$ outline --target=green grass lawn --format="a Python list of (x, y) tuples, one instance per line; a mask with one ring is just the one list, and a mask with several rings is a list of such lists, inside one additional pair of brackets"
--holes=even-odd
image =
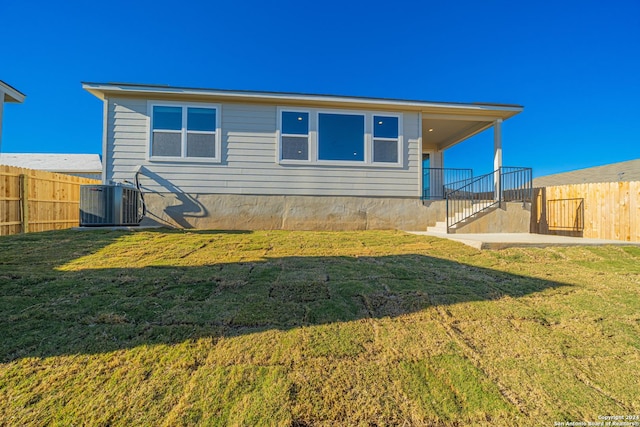
[(184, 425), (375, 426), (549, 425), (565, 421), (597, 421), (599, 416), (640, 414), (640, 247), (521, 249), (481, 252), (450, 241), (395, 232), (287, 232), (141, 231), (133, 233), (97, 230), (38, 233), (0, 238), (0, 425), (122, 425), (177, 426)]

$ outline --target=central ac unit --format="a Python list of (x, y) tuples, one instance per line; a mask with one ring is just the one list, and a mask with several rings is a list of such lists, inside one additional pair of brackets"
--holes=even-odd
[(141, 210), (141, 196), (140, 192), (137, 188), (114, 184), (116, 185), (82, 185), (80, 188), (80, 226), (125, 226), (138, 225), (142, 219)]

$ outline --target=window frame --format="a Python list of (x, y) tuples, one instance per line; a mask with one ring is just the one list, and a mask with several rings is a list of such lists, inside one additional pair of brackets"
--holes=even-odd
[[(363, 110), (311, 108), (277, 107), (277, 136), (276, 140), (277, 146), (276, 163), (284, 165), (290, 164), (295, 165), (336, 166), (363, 167), (390, 168), (404, 168), (403, 112), (398, 112)], [(364, 160), (325, 160), (319, 159), (319, 120), (320, 114), (331, 114), (364, 116)], [(308, 145), (309, 160), (282, 159), (282, 112), (309, 113)], [(374, 140), (397, 141), (398, 162), (374, 162)], [(383, 117), (393, 117), (398, 119), (398, 138), (374, 138), (374, 116)]]
[[(370, 154), (369, 142), (368, 137), (370, 125), (366, 112), (347, 110), (318, 110), (315, 112), (316, 122), (316, 138), (315, 142), (316, 152), (316, 163), (322, 165), (322, 164), (343, 166), (356, 165), (366, 165), (368, 162)], [(363, 160), (334, 160), (320, 159), (319, 155), (320, 149), (320, 130), (319, 128), (320, 116), (322, 114), (358, 116), (363, 118), (364, 127), (363, 132)]]
[[(401, 129), (401, 118), (396, 114), (379, 114), (374, 112), (372, 115), (371, 147), (371, 158), (372, 164), (381, 165), (396, 165), (401, 163), (401, 156), (402, 152), (401, 147), (401, 138), (402, 134)], [(375, 134), (375, 117), (397, 118), (398, 122), (398, 136), (394, 138), (388, 137), (376, 137)], [(392, 142), (396, 142), (397, 156), (398, 161), (394, 162), (375, 162), (375, 141)]]
[[(222, 139), (221, 124), (221, 104), (193, 102), (182, 102), (158, 100), (149, 100), (147, 103), (148, 127), (147, 135), (148, 139), (146, 148), (147, 154), (147, 160), (155, 162), (184, 162), (207, 163), (222, 163), (221, 155), (222, 151), (221, 143)], [(164, 107), (181, 107), (181, 131), (173, 131), (181, 134), (181, 156), (153, 156), (153, 136), (154, 132), (153, 121), (153, 110), (155, 106)], [(211, 134), (215, 132), (215, 138), (214, 157), (187, 157), (187, 140), (189, 134)], [(215, 131), (202, 131), (188, 130), (188, 124), (187, 117), (189, 108), (211, 109), (215, 111), (216, 118)]]
[[(312, 163), (313, 156), (312, 151), (312, 127), (313, 115), (310, 110), (302, 108), (298, 109), (289, 107), (285, 108), (279, 107), (277, 110), (277, 139), (276, 162), (283, 164), (307, 164)], [(287, 136), (298, 137), (302, 136), (302, 134), (286, 134), (282, 132), (283, 123), (282, 118), (284, 112), (289, 113), (304, 113), (308, 115), (307, 144), (308, 144), (307, 149), (308, 157), (306, 160), (294, 159), (283, 159), (282, 156), (283, 151), (282, 146), (282, 138)]]

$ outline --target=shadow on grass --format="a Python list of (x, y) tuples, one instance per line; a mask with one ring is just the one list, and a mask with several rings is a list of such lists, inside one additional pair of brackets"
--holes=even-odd
[[(2, 242), (3, 253), (0, 257), (0, 361), (5, 362), (21, 358), (106, 352), (148, 344), (172, 344), (203, 337), (233, 336), (270, 329), (285, 330), (301, 326), (351, 321), (366, 318), (394, 317), (419, 311), (431, 306), (500, 299), (504, 296), (516, 297), (566, 285), (462, 264), (425, 255), (285, 257), (267, 258), (261, 261), (192, 266), (90, 269), (75, 271), (56, 271), (55, 267), (82, 256), (94, 253), (127, 233), (93, 232), (76, 234), (50, 233), (50, 238), (30, 241), (29, 235)], [(65, 258), (53, 255), (59, 252), (66, 254)]]

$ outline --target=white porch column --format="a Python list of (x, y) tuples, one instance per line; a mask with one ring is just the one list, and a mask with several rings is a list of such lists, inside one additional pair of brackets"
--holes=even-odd
[(499, 201), (501, 192), (500, 183), (500, 169), (502, 166), (502, 133), (501, 128), (503, 119), (498, 119), (494, 121), (493, 129), (494, 127), (494, 171), (499, 171), (494, 174), (494, 178), (495, 190), (494, 201)]
[(437, 151), (437, 150), (430, 153), (430, 167), (433, 168), (443, 168), (444, 159), (443, 158), (443, 152), (441, 151)]
[(436, 170), (444, 167), (444, 152), (436, 150), (431, 153), (430, 158), (430, 167), (436, 169), (431, 171), (430, 179), (431, 197), (434, 198), (441, 198), (444, 196), (443, 192), (444, 178), (444, 174), (442, 170)]
[(3, 114), (4, 102), (5, 94), (1, 87), (0, 89), (0, 153), (2, 153), (2, 132)]

